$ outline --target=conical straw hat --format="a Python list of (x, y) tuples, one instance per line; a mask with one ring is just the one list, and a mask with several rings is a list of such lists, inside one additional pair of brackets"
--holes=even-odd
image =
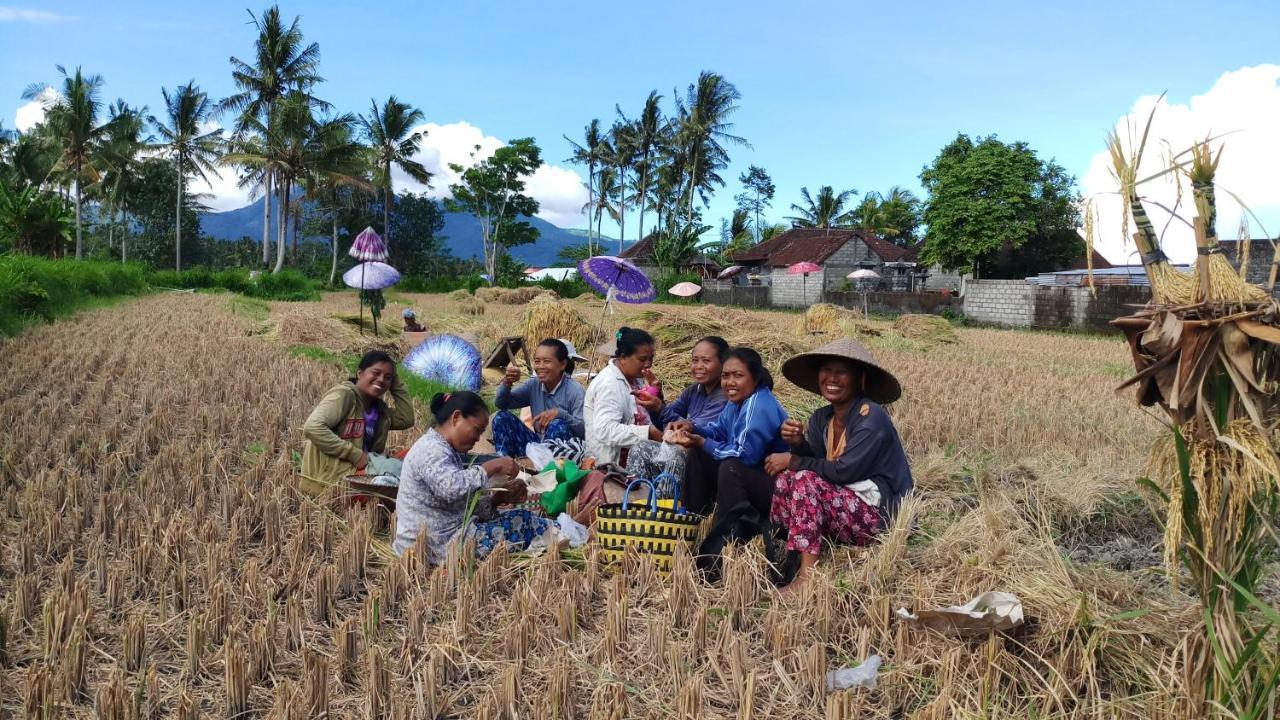
[(782, 373), (790, 381), (801, 388), (820, 395), (818, 372), (822, 364), (831, 359), (841, 359), (851, 361), (865, 373), (864, 396), (878, 403), (887, 404), (897, 400), (901, 395), (901, 385), (893, 374), (881, 367), (869, 350), (852, 338), (842, 338), (811, 351), (799, 354), (787, 360), (782, 367)]

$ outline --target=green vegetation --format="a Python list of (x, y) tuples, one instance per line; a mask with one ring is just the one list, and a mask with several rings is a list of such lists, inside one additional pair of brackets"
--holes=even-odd
[(59, 261), (19, 255), (0, 255), (0, 335), (14, 335), (32, 323), (52, 320), (112, 297), (139, 295), (149, 290), (146, 271), (140, 267), (115, 263)]
[(246, 269), (216, 271), (200, 268), (178, 272), (165, 270), (153, 272), (150, 276), (151, 285), (158, 288), (185, 289), (205, 289), (220, 288), (256, 298), (283, 301), (311, 301), (320, 299), (320, 282), (306, 278), (301, 272), (289, 270), (276, 274), (264, 274), (252, 279)]

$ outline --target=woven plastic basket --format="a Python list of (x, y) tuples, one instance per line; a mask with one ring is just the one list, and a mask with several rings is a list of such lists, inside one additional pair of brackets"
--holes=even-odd
[[(603, 505), (596, 509), (596, 535), (603, 559), (610, 563), (620, 561), (628, 546), (632, 546), (639, 552), (651, 555), (657, 568), (663, 571), (669, 570), (676, 547), (682, 544), (688, 546), (695, 542), (703, 518), (680, 507), (678, 501), (673, 501), (670, 508), (661, 507), (656, 496), (655, 480), (637, 479), (628, 484), (623, 502)], [(644, 506), (629, 503), (628, 495), (638, 485), (648, 485), (648, 502)]]

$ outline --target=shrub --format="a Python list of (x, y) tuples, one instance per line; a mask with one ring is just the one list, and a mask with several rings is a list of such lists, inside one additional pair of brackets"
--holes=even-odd
[(98, 298), (143, 294), (148, 290), (146, 271), (137, 266), (108, 262), (57, 260), (21, 255), (0, 255), (0, 335), (13, 335), (32, 322), (47, 321), (68, 314)]

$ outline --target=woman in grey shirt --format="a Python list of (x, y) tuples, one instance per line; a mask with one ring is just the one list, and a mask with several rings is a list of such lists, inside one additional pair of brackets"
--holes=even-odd
[(478, 554), (485, 555), (502, 540), (522, 550), (551, 526), (549, 521), (524, 509), (509, 509), (494, 513), (493, 502), (518, 503), (525, 498), (526, 488), (523, 482), (515, 479), (518, 469), (514, 460), (508, 457), (497, 458), (481, 464), (467, 464), (461, 456), (473, 448), (488, 426), (489, 412), (483, 400), (471, 391), (436, 394), (429, 407), (438, 424), (419, 438), (404, 460), (397, 500), (397, 523), (394, 550), (400, 555), (414, 545), (420, 532), (428, 533), (427, 546), (431, 563), (441, 564), (446, 556), (448, 543), (474, 535)]

